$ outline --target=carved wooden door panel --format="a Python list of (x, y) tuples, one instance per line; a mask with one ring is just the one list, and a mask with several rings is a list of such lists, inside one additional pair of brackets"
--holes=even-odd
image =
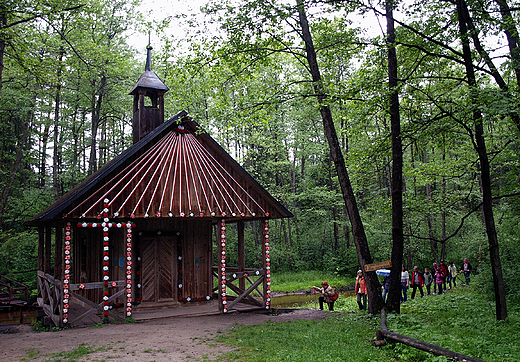
[(157, 240), (158, 280), (158, 301), (166, 301), (173, 300), (175, 296), (175, 269), (174, 267), (176, 258), (175, 257), (174, 241), (168, 237), (161, 237)]
[(160, 236), (156, 237), (144, 237), (141, 239), (142, 271), (142, 302), (157, 302), (174, 301), (176, 293), (176, 279), (175, 268), (176, 264), (175, 241), (174, 237), (170, 236)]

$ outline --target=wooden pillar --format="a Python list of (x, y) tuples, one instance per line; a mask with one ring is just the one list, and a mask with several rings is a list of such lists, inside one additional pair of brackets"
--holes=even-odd
[(43, 226), (39, 226), (38, 229), (38, 264), (37, 268), (39, 272), (44, 270), (44, 261), (45, 257), (44, 253), (45, 247), (45, 235), (44, 230), (45, 230)]
[(217, 247), (217, 286), (218, 306), (218, 310), (222, 313), (224, 308), (223, 307), (222, 301), (221, 282), (221, 274), (222, 276), (221, 264), (220, 260), (221, 260), (220, 256), (222, 255), (221, 235), (220, 231), (221, 227), (220, 226), (220, 222), (215, 225), (215, 236)]
[(264, 306), (266, 305), (267, 293), (267, 280), (266, 276), (267, 268), (266, 270), (267, 265), (266, 258), (265, 234), (265, 223), (266, 219), (261, 219), (260, 222), (261, 247), (262, 249), (262, 259), (263, 271), (264, 275), (262, 292), (263, 296)]
[(160, 121), (158, 122), (163, 123), (164, 121), (164, 92), (160, 92), (158, 97), (160, 114)]
[[(240, 272), (244, 272), (245, 268), (245, 249), (244, 226), (244, 222), (240, 220), (237, 224), (238, 238), (238, 271)], [(243, 277), (239, 279), (239, 288), (243, 290), (245, 290), (245, 277), (244, 279)]]
[(57, 225), (55, 231), (55, 242), (54, 265), (54, 278), (62, 281), (63, 263), (63, 229), (61, 225)]
[(51, 260), (52, 242), (51, 244), (52, 229), (50, 226), (46, 226), (45, 229), (45, 245), (44, 258), (45, 256), (44, 265), (44, 272), (50, 274), (51, 270)]

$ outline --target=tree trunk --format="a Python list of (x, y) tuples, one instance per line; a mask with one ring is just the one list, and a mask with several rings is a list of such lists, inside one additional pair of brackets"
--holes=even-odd
[[(492, 190), (491, 185), (490, 166), (484, 136), (483, 118), (479, 110), (474, 108), (473, 116), (475, 131), (476, 150), (478, 154), (481, 170), (482, 187), (483, 209), (486, 231), (488, 238), (490, 257), (494, 285), (496, 308), (496, 316), (497, 320), (505, 320), (508, 314), (507, 310), (506, 297), (502, 273), (498, 242), (494, 220), (492, 204)], [(459, 28), (462, 42), (465, 67), (471, 94), (472, 97), (476, 98), (474, 93), (477, 85), (472, 60), (471, 50), (470, 49), (464, 9), (466, 5), (464, 0), (456, 0)]]
[(89, 175), (93, 173), (97, 170), (97, 154), (96, 150), (97, 140), (97, 136), (100, 118), (101, 107), (105, 90), (106, 82), (106, 78), (104, 74), (101, 78), (100, 85), (98, 91), (97, 101), (93, 102), (92, 117), (92, 123), (91, 130), (92, 128), (91, 141), (90, 154), (89, 165), (89, 169), (88, 173)]
[(403, 212), (402, 214), (403, 202), (402, 198), (403, 190), (403, 181), (402, 174), (403, 160), (402, 141), (400, 131), (400, 118), (398, 92), (397, 58), (395, 44), (395, 33), (393, 13), (394, 0), (387, 0), (386, 5), (387, 33), (388, 55), (388, 66), (390, 98), (390, 116), (391, 122), (392, 154), (393, 158), (392, 165), (391, 193), (392, 197), (392, 240), (393, 242), (391, 256), (392, 265), (391, 269), (389, 291), (386, 306), (387, 311), (393, 311), (400, 312), (401, 285), (401, 272), (403, 257), (404, 246), (403, 223)]
[(62, 66), (63, 58), (65, 51), (63, 47), (60, 47), (58, 62), (57, 78), (55, 98), (54, 118), (53, 151), (53, 175), (52, 179), (53, 183), (53, 193), (54, 201), (57, 201), (61, 195), (59, 191), (58, 179), (59, 160), (59, 123), (60, 115), (61, 93), (61, 84)]
[[(426, 215), (430, 241), (430, 246), (432, 257), (432, 261), (438, 264), (437, 254), (438, 255), (437, 241), (435, 240), (434, 235), (432, 221), (432, 215), (428, 209), (427, 217)], [(426, 186), (426, 196), (429, 204), (432, 202), (432, 186), (429, 182)], [(427, 148), (424, 151), (424, 163), (428, 163), (428, 157)]]
[[(1, 98), (2, 88), (3, 82), (2, 84), (3, 78), (4, 60), (5, 46), (6, 44), (4, 36), (5, 33), (1, 34), (0, 35), (0, 100)], [(7, 23), (6, 6), (4, 5), (5, 6), (1, 6), (0, 15), (0, 29), (4, 29), (7, 27)]]
[(383, 303), (381, 292), (381, 285), (375, 272), (364, 272), (364, 265), (373, 262), (368, 245), (368, 243), (355, 198), (349, 177), (347, 171), (330, 109), (326, 104), (325, 100), (327, 96), (323, 88), (312, 37), (310, 31), (303, 2), (303, 0), (297, 0), (297, 5), (299, 16), (299, 21), (302, 32), (302, 37), (305, 44), (306, 56), (312, 77), (314, 88), (318, 102), (324, 128), (324, 133), (329, 144), (331, 156), (336, 168), (338, 174), (339, 182), (352, 227), (353, 233), (358, 255), (358, 259), (364, 274), (367, 286), (367, 291), (369, 300), (368, 311), (373, 314), (377, 314), (382, 309)]
[(1, 192), (0, 205), (0, 228), (2, 228), (4, 223), (4, 214), (10, 197), (14, 182), (19, 171), (20, 167), (22, 163), (24, 152), (29, 135), (29, 131), (31, 123), (33, 117), (33, 113), (32, 109), (27, 112), (25, 121), (23, 125), (23, 132), (18, 143), (16, 151), (16, 156), (15, 161), (11, 169), (8, 181), (6, 183), (2, 183), (4, 187)]

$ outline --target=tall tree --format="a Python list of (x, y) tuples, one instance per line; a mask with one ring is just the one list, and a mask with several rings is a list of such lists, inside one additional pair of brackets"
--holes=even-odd
[(386, 5), (388, 60), (389, 109), (391, 124), (392, 152), (392, 178), (391, 184), (392, 206), (392, 238), (393, 244), (391, 258), (392, 262), (388, 300), (386, 304), (387, 311), (393, 311), (400, 312), (401, 285), (401, 268), (402, 264), (404, 247), (403, 224), (403, 155), (401, 133), (399, 101), (398, 72), (398, 66), (396, 48), (396, 41), (393, 12), (396, 2), (393, 0), (387, 0)]
[(326, 103), (327, 95), (322, 85), (322, 81), (312, 37), (303, 0), (297, 0), (297, 7), (299, 18), (299, 24), (301, 28), (301, 36), (304, 42), (305, 46), (306, 57), (308, 64), (323, 123), (324, 131), (329, 144), (332, 159), (336, 167), (336, 171), (339, 178), (339, 182), (352, 227), (354, 239), (358, 254), (358, 259), (366, 279), (368, 296), (370, 301), (368, 310), (373, 314), (378, 313), (382, 308), (383, 303), (381, 293), (381, 286), (379, 281), (375, 272), (364, 272), (365, 265), (373, 262), (357, 203), (346, 167), (345, 162), (335, 128), (330, 108)]
[[(495, 293), (496, 315), (497, 320), (503, 320), (507, 318), (507, 310), (506, 295), (503, 280), (502, 269), (499, 251), (499, 247), (494, 218), (493, 209), (490, 163), (488, 157), (483, 124), (484, 120), (479, 108), (474, 106), (472, 112), (474, 127), (475, 148), (478, 154), (481, 169), (482, 195), (482, 205), (486, 230), (488, 241)], [(467, 16), (465, 0), (457, 0), (456, 5), (459, 28), (463, 50), (463, 56), (469, 88), (470, 96), (471, 100), (476, 104), (477, 98), (476, 92), (478, 91), (469, 40), (469, 35), (467, 27)]]

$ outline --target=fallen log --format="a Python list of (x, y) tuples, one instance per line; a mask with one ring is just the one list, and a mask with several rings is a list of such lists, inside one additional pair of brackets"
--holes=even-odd
[(458, 361), (479, 362), (485, 362), (485, 361), (458, 353), (433, 344), (432, 344), (406, 336), (398, 334), (388, 330), (386, 324), (386, 311), (383, 309), (381, 313), (381, 330), (376, 332), (378, 340), (384, 339), (404, 344), (433, 354), (439, 356), (444, 356)]

